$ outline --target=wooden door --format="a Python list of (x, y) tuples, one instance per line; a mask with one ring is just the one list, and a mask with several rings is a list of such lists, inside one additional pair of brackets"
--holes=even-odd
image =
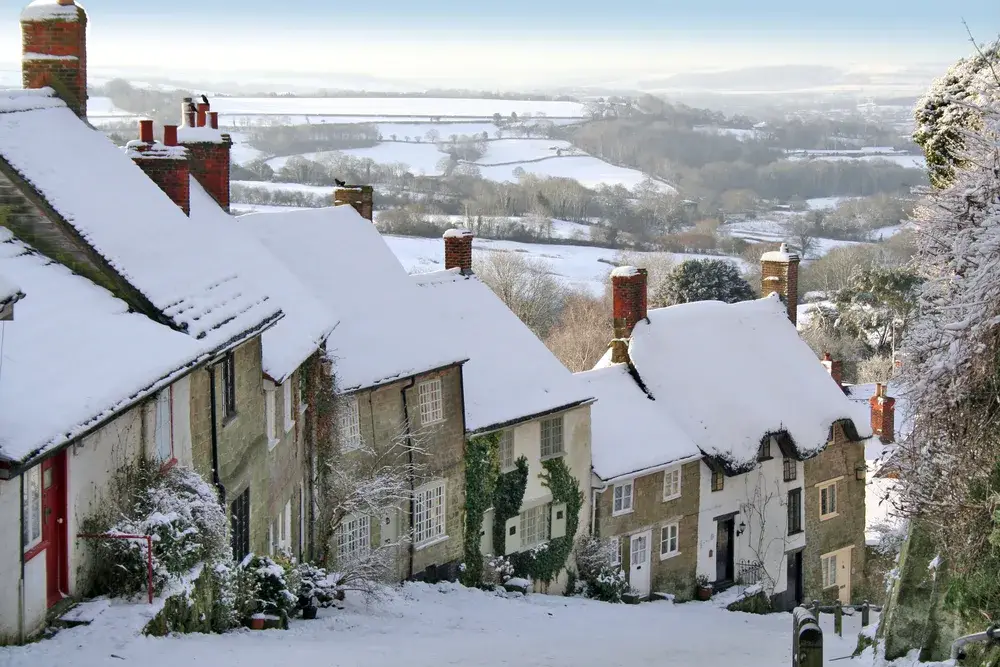
[(42, 537), (45, 544), (47, 605), (51, 607), (63, 599), (68, 593), (68, 553), (66, 520), (67, 516), (66, 483), (66, 452), (64, 450), (41, 463), (42, 490), (41, 495), (42, 517)]
[(717, 521), (716, 569), (716, 581), (721, 582), (725, 582), (732, 581), (734, 575), (733, 528), (734, 519), (729, 519)]
[(650, 556), (651, 530), (632, 536), (630, 540), (630, 570), (629, 583), (632, 589), (635, 589), (641, 598), (647, 598), (650, 594), (651, 577)]

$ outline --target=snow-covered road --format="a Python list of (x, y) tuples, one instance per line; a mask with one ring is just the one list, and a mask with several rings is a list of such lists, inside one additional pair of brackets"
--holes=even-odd
[[(519, 599), (507, 599), (450, 584), (433, 585), (409, 584), (385, 603), (370, 607), (349, 599), (345, 610), (321, 610), (318, 621), (294, 621), (289, 631), (241, 631), (224, 635), (192, 635), (164, 638), (134, 636), (112, 609), (91, 625), (61, 632), (54, 638), (24, 647), (0, 649), (0, 666), (9, 667), (123, 666), (156, 667), (316, 665), (326, 667), (440, 667), (451, 665), (466, 667), (609, 667), (623, 664), (632, 667), (780, 667), (790, 664), (790, 617), (786, 613), (761, 616), (727, 612), (714, 602), (674, 605), (668, 602), (645, 603), (637, 606), (615, 605), (555, 596), (534, 595)], [(829, 637), (829, 658), (847, 654), (853, 644), (845, 623), (845, 638)], [(856, 661), (839, 661), (833, 665), (858, 666)]]

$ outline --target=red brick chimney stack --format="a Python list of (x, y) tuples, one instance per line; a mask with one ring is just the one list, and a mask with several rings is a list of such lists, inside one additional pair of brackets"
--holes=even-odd
[(628, 341), (636, 324), (647, 317), (647, 270), (629, 266), (622, 266), (613, 270), (611, 274), (612, 286), (614, 339), (612, 343), (612, 361), (616, 363), (628, 362)]
[(349, 205), (356, 209), (361, 216), (370, 221), (373, 221), (373, 187), (369, 185), (349, 185), (335, 190), (334, 195), (334, 206)]
[(224, 210), (228, 212), (230, 207), (231, 137), (218, 129), (218, 112), (211, 112), (210, 103), (198, 102), (191, 111), (192, 100), (185, 99), (183, 108), (184, 122), (178, 133), (179, 144), (188, 150), (190, 169), (190, 173)]
[(187, 152), (183, 147), (178, 146), (177, 137), (177, 126), (171, 125), (164, 126), (163, 143), (158, 143), (153, 138), (153, 120), (140, 120), (140, 140), (129, 142), (126, 147), (126, 153), (144, 172), (186, 215), (190, 214), (190, 180)]
[(443, 234), (445, 249), (445, 268), (448, 270), (458, 268), (463, 275), (472, 274), (472, 253), (473, 233), (465, 229), (450, 229)]
[(824, 357), (821, 363), (834, 380), (839, 388), (843, 388), (843, 379), (842, 362), (838, 360), (833, 360), (830, 353), (824, 353)]
[(73, 0), (34, 0), (21, 13), (22, 41), (22, 84), (25, 89), (53, 88), (58, 96), (80, 117), (86, 119), (87, 113), (87, 48), (86, 44), (87, 16), (82, 7), (77, 6)]
[(894, 411), (895, 399), (886, 395), (887, 388), (885, 384), (877, 383), (875, 393), (869, 400), (871, 411), (871, 426), (874, 432), (882, 442), (887, 444), (895, 441), (894, 418)]
[(761, 259), (761, 278), (762, 282), (761, 295), (765, 297), (776, 292), (786, 305), (789, 319), (794, 326), (797, 322), (797, 292), (798, 270), (800, 259), (798, 255), (789, 251), (787, 243), (782, 243), (778, 251), (771, 251), (764, 254)]

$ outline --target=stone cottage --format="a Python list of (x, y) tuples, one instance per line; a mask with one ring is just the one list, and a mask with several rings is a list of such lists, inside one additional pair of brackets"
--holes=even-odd
[[(520, 319), (472, 272), (473, 234), (467, 230), (450, 230), (444, 234), (445, 270), (413, 275), (413, 282), (418, 285), (429, 316), (440, 322), (448, 333), (450, 347), (468, 360), (463, 368), (466, 439), (471, 440), (492, 435), (498, 449), (500, 476), (509, 479), (526, 474), (525, 490), (518, 504), (498, 518), (496, 506), (484, 510), (480, 548), (482, 554), (506, 555), (534, 576), (535, 589), (561, 593), (565, 590), (565, 569), (575, 538), (589, 531), (591, 508), (588, 490), (591, 464), (591, 395)], [(542, 568), (529, 554), (548, 549), (567, 556), (561, 564)], [(578, 501), (564, 486), (549, 480), (565, 471), (584, 495)]]
[[(868, 434), (867, 423), (819, 365), (788, 320), (795, 309), (777, 294), (755, 301), (733, 304), (700, 302), (646, 311), (646, 272), (622, 266), (612, 273), (615, 339), (597, 370), (578, 375), (594, 387), (598, 400), (595, 419), (608, 419), (616, 426), (595, 424), (595, 434), (606, 433), (608, 438), (594, 441), (596, 482), (595, 529), (601, 536), (621, 538), (622, 564), (639, 592), (648, 594), (656, 585), (690, 587), (697, 575), (723, 588), (733, 582), (764, 583), (779, 607), (789, 606), (809, 593), (810, 574), (823, 568), (819, 553), (810, 561), (809, 541), (823, 542), (825, 533), (813, 527), (810, 496), (824, 495), (825, 520), (836, 518), (830, 488), (841, 482), (839, 460), (818, 462), (820, 454), (839, 442), (831, 433), (841, 432), (845, 441), (857, 442)], [(776, 258), (764, 255), (764, 284), (783, 290), (795, 284), (794, 261), (777, 267), (768, 263)], [(641, 402), (625, 414), (643, 415), (635, 421), (619, 419), (615, 410), (600, 408), (627, 400)], [(668, 433), (668, 443), (649, 443), (651, 431)], [(621, 448), (622, 430), (641, 444)], [(626, 378), (636, 386), (622, 394)], [(657, 412), (658, 427), (649, 412), (650, 403)], [(810, 484), (809, 465), (818, 483)]]

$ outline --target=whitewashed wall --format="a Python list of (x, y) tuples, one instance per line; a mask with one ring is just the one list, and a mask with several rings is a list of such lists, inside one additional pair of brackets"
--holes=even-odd
[[(789, 490), (803, 486), (804, 470), (802, 462), (796, 462), (796, 481), (783, 482), (783, 460), (777, 445), (772, 443), (773, 460), (761, 462), (754, 471), (734, 477), (726, 477), (723, 491), (711, 492), (711, 471), (705, 463), (701, 464), (699, 528), (697, 574), (707, 576), (710, 581), (716, 580), (716, 517), (737, 511), (734, 521), (737, 530), (742, 520), (747, 525), (743, 535), (734, 538), (734, 563), (743, 560), (762, 560), (767, 572), (776, 582), (773, 593), (781, 593), (787, 589), (787, 566), (785, 552), (805, 546), (805, 532), (792, 536), (787, 535), (787, 495)], [(763, 522), (756, 512), (747, 511), (748, 503), (763, 510)]]

